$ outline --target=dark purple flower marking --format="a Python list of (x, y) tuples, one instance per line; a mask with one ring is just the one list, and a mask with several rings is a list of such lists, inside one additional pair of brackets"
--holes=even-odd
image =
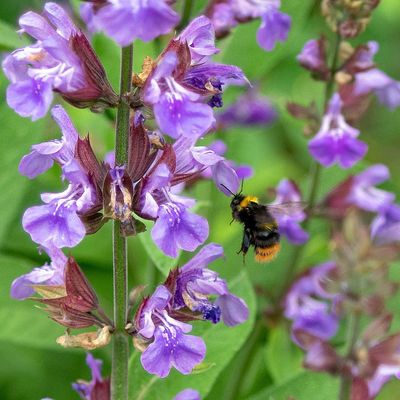
[(314, 138), (310, 140), (308, 147), (311, 154), (318, 162), (327, 167), (337, 163), (343, 168), (349, 168), (361, 159), (366, 154), (368, 146), (365, 143), (358, 140), (359, 131), (347, 124), (341, 112), (342, 102), (339, 95), (335, 93), (330, 101), (328, 110), (323, 119), (320, 129)]

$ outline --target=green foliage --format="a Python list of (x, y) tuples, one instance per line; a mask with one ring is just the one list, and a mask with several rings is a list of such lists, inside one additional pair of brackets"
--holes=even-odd
[(15, 48), (24, 46), (28, 44), (28, 41), (24, 38), (20, 37), (17, 33), (14, 27), (5, 22), (0, 20), (0, 51), (6, 51), (14, 50)]

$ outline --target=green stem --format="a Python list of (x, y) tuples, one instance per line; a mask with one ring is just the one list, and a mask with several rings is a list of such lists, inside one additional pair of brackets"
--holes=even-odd
[[(350, 316), (347, 334), (346, 347), (347, 347), (346, 354), (347, 359), (353, 357), (354, 347), (357, 341), (360, 331), (360, 318), (361, 316), (359, 312), (355, 311)], [(351, 376), (347, 374), (343, 374), (340, 379), (339, 400), (350, 400), (352, 380)]]
[(185, 0), (184, 3), (183, 9), (181, 22), (177, 28), (178, 31), (180, 31), (186, 27), (190, 20), (191, 15), (194, 2), (192, 1), (194, 0)]
[[(324, 109), (325, 111), (332, 95), (335, 84), (335, 75), (338, 67), (339, 51), (342, 38), (338, 33), (336, 36), (334, 51), (330, 68), (331, 74), (329, 81), (326, 84), (324, 98)], [(300, 262), (305, 246), (297, 246), (293, 251), (291, 259), (283, 273), (284, 276), (282, 289), (279, 293), (280, 296), (284, 295), (292, 281), (295, 273)], [(322, 168), (318, 162), (313, 162), (310, 174), (311, 182), (310, 191), (306, 200), (308, 209), (312, 211), (315, 205), (317, 198)], [(304, 222), (304, 229), (309, 225), (310, 217)]]
[[(120, 222), (116, 220), (113, 225), (113, 269), (114, 291), (114, 319), (115, 331), (113, 335), (112, 362), (111, 385), (111, 400), (128, 400), (128, 370), (129, 348), (129, 338), (125, 331), (125, 327), (127, 320), (128, 292), (127, 289), (127, 249), (126, 238), (122, 236)], [(127, 160), (129, 125), (129, 106), (124, 100), (124, 95), (131, 90), (132, 63), (133, 55), (133, 45), (122, 48), (121, 55), (120, 101), (117, 112), (115, 153), (116, 165), (121, 165), (126, 164)]]

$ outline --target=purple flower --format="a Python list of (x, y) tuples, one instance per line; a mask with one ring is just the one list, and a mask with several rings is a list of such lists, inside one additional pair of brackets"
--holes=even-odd
[(238, 22), (235, 18), (234, 10), (233, 10), (231, 5), (227, 3), (216, 2), (207, 10), (207, 14), (213, 24), (217, 38), (221, 38), (229, 34), (230, 30), (238, 24)]
[(127, 46), (136, 39), (148, 42), (161, 35), (169, 33), (176, 25), (179, 20), (179, 16), (170, 6), (171, 1), (165, 0), (105, 0), (100, 2), (97, 0), (85, 0), (90, 4), (85, 4), (81, 6), (81, 15), (83, 19), (87, 24), (90, 30), (95, 31), (103, 31), (117, 42), (121, 46)]
[(371, 235), (374, 240), (379, 243), (383, 244), (400, 241), (400, 206), (396, 204), (390, 204), (382, 209), (380, 209), (378, 214), (372, 222), (371, 227)]
[(10, 293), (11, 297), (21, 300), (26, 299), (35, 293), (32, 285), (60, 285), (64, 284), (64, 269), (67, 262), (67, 258), (60, 249), (54, 247), (46, 249), (46, 251), (50, 257), (51, 262), (41, 267), (34, 268), (32, 271), (17, 278), (12, 283)]
[(108, 82), (103, 68), (86, 38), (75, 26), (63, 9), (55, 3), (46, 3), (43, 16), (30, 11), (21, 16), (19, 22), (21, 28), (20, 32), (27, 33), (38, 41), (35, 44), (16, 50), (5, 58), (2, 66), (7, 77), (11, 83), (7, 90), (7, 103), (20, 115), (35, 120), (41, 118), (47, 113), (53, 98), (53, 91), (59, 92), (68, 101), (78, 107), (91, 107), (98, 110), (110, 105), (115, 105), (118, 99)]
[(165, 378), (173, 367), (183, 374), (189, 374), (197, 364), (203, 361), (206, 351), (205, 342), (200, 338), (186, 334), (192, 330), (191, 325), (179, 321), (171, 317), (168, 313), (167, 307), (172, 295), (165, 286), (160, 285), (152, 296), (145, 301), (136, 317), (138, 332), (142, 337), (148, 340), (153, 340), (142, 354), (141, 361), (144, 369), (148, 372)]
[(217, 188), (223, 193), (228, 196), (237, 193), (240, 185), (239, 177), (234, 169), (227, 164), (229, 163), (221, 161), (212, 167), (212, 175), (213, 179), (216, 183)]
[(316, 160), (326, 167), (330, 166), (337, 163), (343, 168), (348, 168), (352, 166), (362, 158), (367, 151), (368, 146), (363, 142), (356, 139), (359, 134), (359, 131), (347, 124), (341, 112), (342, 102), (339, 95), (335, 93), (330, 101), (327, 113), (323, 117), (321, 128), (314, 138), (310, 140), (308, 147), (311, 154)]
[[(309, 239), (309, 234), (300, 227), (299, 223), (305, 220), (306, 216), (303, 211), (299, 211), (289, 214), (280, 214), (275, 216), (277, 219), (280, 233), (286, 236), (289, 241), (294, 244), (301, 244), (305, 242)], [(273, 204), (295, 203), (301, 201), (301, 195), (298, 187), (293, 181), (286, 179), (281, 180), (276, 189), (276, 198)]]
[(361, 173), (353, 177), (351, 184), (351, 188), (346, 199), (347, 202), (367, 211), (374, 212), (384, 209), (394, 202), (395, 194), (373, 187), (389, 179), (390, 175), (388, 168), (382, 164), (377, 164), (368, 168)]
[(86, 358), (86, 362), (90, 369), (92, 374), (92, 380), (88, 382), (80, 380), (72, 385), (73, 389), (78, 393), (83, 400), (100, 399), (108, 400), (111, 398), (110, 389), (110, 383), (109, 379), (102, 378), (101, 373), (102, 361), (94, 358), (89, 352)]
[(328, 339), (335, 335), (338, 327), (338, 317), (336, 313), (328, 303), (316, 298), (317, 296), (325, 300), (334, 300), (334, 296), (328, 294), (324, 289), (322, 284), (328, 275), (335, 267), (335, 263), (329, 262), (315, 267), (308, 271), (307, 275), (303, 276), (293, 284), (288, 293), (285, 300), (285, 316), (293, 321), (292, 331), (298, 330), (302, 330), (323, 340)]
[(55, 160), (62, 168), (74, 159), (75, 147), (78, 139), (78, 135), (67, 114), (61, 105), (56, 105), (51, 112), (53, 118), (59, 126), (63, 134), (61, 140), (55, 140), (38, 144), (32, 146), (31, 152), (22, 158), (19, 167), (19, 172), (31, 179), (35, 178), (38, 175), (43, 173), (52, 167)]
[(189, 388), (187, 389), (185, 389), (177, 394), (174, 399), (175, 400), (201, 400), (201, 398), (200, 393), (196, 390)]
[(85, 235), (86, 231), (85, 227), (79, 216), (80, 213), (84, 213), (97, 203), (97, 192), (90, 178), (83, 172), (75, 158), (75, 147), (78, 139), (78, 135), (67, 114), (61, 106), (55, 106), (52, 111), (53, 117), (60, 127), (63, 134), (62, 140), (43, 143), (32, 147), (32, 152), (22, 158), (19, 168), (20, 172), (30, 178), (34, 177), (50, 168), (55, 160), (62, 167), (63, 175), (70, 183), (66, 190), (61, 193), (42, 193), (42, 201), (46, 204), (28, 208), (24, 213), (22, 222), (25, 231), (29, 233), (33, 241), (47, 247), (73, 247), (79, 243)]
[(326, 46), (326, 41), (322, 36), (319, 40), (313, 39), (306, 42), (301, 52), (297, 57), (298, 61), (302, 67), (312, 72), (314, 76), (318, 77), (320, 79), (325, 80), (329, 77), (330, 73), (329, 68), (327, 65)]
[(158, 247), (167, 255), (175, 258), (178, 254), (178, 249), (189, 251), (193, 251), (207, 239), (209, 231), (207, 219), (187, 211), (186, 207), (182, 204), (170, 202), (159, 205), (158, 217), (152, 229), (151, 234), (152, 238)]
[(277, 41), (283, 42), (287, 40), (288, 35), (291, 25), (291, 20), (290, 16), (281, 12), (276, 9), (272, 8), (265, 13), (262, 17), (262, 23), (260, 27), (257, 32), (257, 41), (260, 47), (267, 51), (272, 51), (275, 47)]
[(180, 42), (186, 42), (190, 50), (192, 61), (198, 63), (206, 60), (210, 56), (218, 53), (219, 49), (215, 47), (215, 31), (212, 22), (206, 16), (201, 16), (194, 19), (182, 32), (177, 38)]
[(392, 110), (400, 106), (400, 82), (396, 81), (380, 70), (375, 68), (359, 73), (355, 75), (354, 92), (355, 95), (360, 95), (372, 92), (378, 97), (378, 100)]
[[(219, 322), (221, 316), (224, 323), (229, 326), (233, 326), (245, 322), (248, 318), (248, 309), (246, 303), (240, 298), (230, 293), (225, 280), (221, 279), (217, 273), (207, 268), (208, 264), (217, 259), (223, 256), (223, 250), (221, 246), (213, 243), (210, 243), (202, 248), (192, 259), (178, 270), (178, 274), (176, 282), (176, 289), (173, 301), (173, 305), (174, 309), (179, 309), (185, 307), (189, 308), (191, 311), (201, 313), (204, 319), (215, 323)], [(212, 295), (217, 297), (214, 303), (207, 298)]]
[(260, 95), (257, 89), (253, 88), (238, 98), (234, 103), (229, 106), (221, 113), (217, 117), (217, 122), (225, 129), (230, 127), (233, 125), (242, 125), (246, 126), (259, 125), (265, 125), (270, 124), (276, 120), (277, 116), (276, 111), (270, 102), (268, 98)]

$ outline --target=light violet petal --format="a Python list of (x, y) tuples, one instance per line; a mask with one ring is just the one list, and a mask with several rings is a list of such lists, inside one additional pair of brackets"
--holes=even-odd
[(30, 179), (32, 179), (50, 169), (53, 165), (53, 160), (51, 156), (43, 155), (35, 151), (30, 151), (32, 152), (22, 157), (18, 169), (20, 174), (26, 176)]
[(212, 166), (212, 175), (218, 189), (223, 193), (228, 196), (237, 193), (240, 185), (239, 179), (234, 169), (229, 166), (226, 162), (220, 160), (216, 165)]
[(249, 311), (247, 306), (243, 299), (231, 294), (226, 294), (221, 296), (216, 300), (215, 304), (221, 308), (222, 318), (223, 322), (228, 326), (234, 326), (240, 324), (244, 322), (248, 319), (249, 315)]
[(283, 42), (287, 40), (288, 35), (291, 25), (291, 19), (288, 15), (274, 9), (272, 9), (264, 14), (262, 18), (262, 23), (260, 27), (257, 32), (257, 41), (261, 48), (267, 51), (272, 51), (275, 47), (277, 41)]

